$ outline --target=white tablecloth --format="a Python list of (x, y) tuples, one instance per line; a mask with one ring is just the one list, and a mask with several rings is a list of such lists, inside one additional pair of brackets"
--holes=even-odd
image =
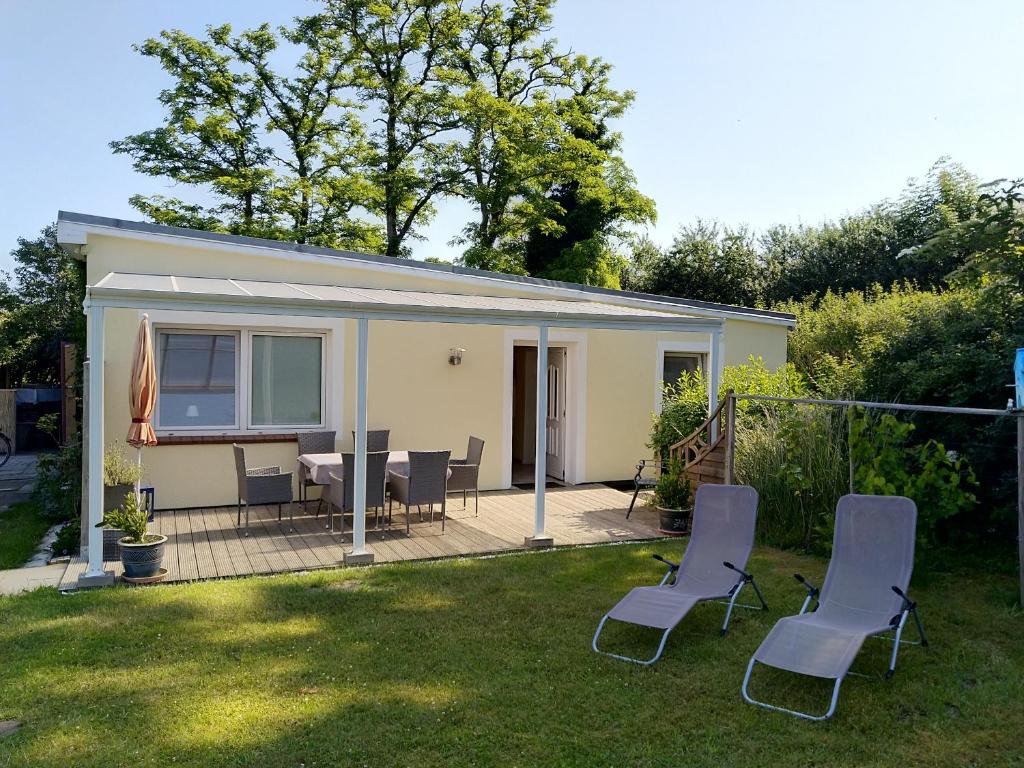
[[(321, 453), (319, 454), (303, 454), (298, 457), (300, 473), (303, 468), (308, 470), (310, 478), (316, 483), (322, 485), (329, 485), (331, 472), (341, 478), (343, 470), (342, 457), (341, 453)], [(402, 474), (408, 474), (409, 464), (408, 451), (390, 451), (387, 463), (387, 470)]]

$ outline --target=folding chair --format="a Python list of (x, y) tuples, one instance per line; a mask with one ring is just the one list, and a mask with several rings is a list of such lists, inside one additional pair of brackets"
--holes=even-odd
[[(913, 501), (905, 497), (848, 495), (840, 499), (837, 506), (832, 556), (821, 592), (799, 574), (794, 576), (808, 591), (799, 615), (782, 618), (768, 634), (749, 662), (742, 686), (742, 697), (749, 703), (811, 720), (824, 720), (832, 716), (836, 708), (840, 687), (848, 671), (866, 638), (894, 631), (893, 644), (886, 679), (893, 677), (900, 642), (907, 619), (913, 616), (920, 640), (909, 644), (928, 645), (915, 604), (906, 594), (912, 571), (917, 511)], [(814, 715), (755, 700), (749, 695), (748, 686), (755, 663), (810, 676), (835, 680), (830, 704), (825, 715)], [(807, 610), (813, 600), (818, 603), (811, 613)]]
[[(744, 570), (753, 545), (758, 501), (757, 491), (748, 486), (703, 484), (696, 492), (691, 538), (680, 565), (674, 564), (658, 555), (653, 556), (670, 568), (659, 585), (635, 588), (601, 619), (592, 641), (594, 651), (610, 657), (650, 666), (660, 658), (669, 634), (697, 603), (711, 600), (727, 602), (728, 606), (720, 634), (726, 634), (734, 606), (768, 610), (763, 596), (752, 575)], [(663, 630), (655, 656), (646, 660), (602, 651), (598, 646), (598, 639), (608, 619)], [(737, 599), (744, 585), (750, 583), (760, 602), (760, 606), (738, 604)]]

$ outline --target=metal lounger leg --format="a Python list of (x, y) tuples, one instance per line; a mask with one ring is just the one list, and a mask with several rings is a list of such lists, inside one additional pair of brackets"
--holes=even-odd
[(893, 647), (888, 668), (885, 675), (886, 679), (890, 679), (894, 675), (897, 656), (901, 640), (901, 636), (908, 617), (909, 611), (905, 609), (900, 616), (900, 620), (896, 628), (895, 636), (893, 642)]
[(752, 657), (748, 665), (741, 689), (742, 697), (747, 702), (771, 710), (781, 712), (799, 717), (803, 719), (814, 721), (822, 721), (828, 719), (834, 714), (837, 704), (840, 688), (845, 676), (836, 679), (828, 711), (823, 715), (815, 715), (770, 704), (753, 699), (748, 692), (748, 684), (757, 659)]
[(916, 604), (911, 610), (918, 632), (921, 646), (924, 647), (928, 647), (928, 642), (923, 629), (923, 625), (918, 612)]
[(672, 628), (666, 629), (663, 633), (656, 652), (654, 656), (647, 660), (638, 659), (601, 650), (598, 646), (598, 638), (602, 631), (610, 615), (606, 614), (602, 618), (597, 628), (592, 641), (592, 649), (598, 653), (609, 657), (642, 665), (649, 666), (655, 663), (661, 656)]
[(629, 506), (627, 511), (626, 518), (628, 520), (632, 511), (638, 496), (640, 489), (639, 483), (635, 483), (635, 489)]
[(727, 632), (733, 609), (736, 601), (740, 593), (745, 582), (741, 579), (736, 585), (728, 605), (722, 627), (720, 631), (720, 636), (724, 636)]

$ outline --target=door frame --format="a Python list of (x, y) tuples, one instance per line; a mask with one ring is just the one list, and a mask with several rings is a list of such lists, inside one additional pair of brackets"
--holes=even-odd
[[(565, 347), (566, 351), (566, 410), (564, 448), (565, 483), (572, 486), (586, 481), (585, 459), (586, 416), (587, 348), (588, 332), (551, 329), (549, 333), (549, 346)], [(502, 488), (511, 488), (512, 475), (513, 366), (515, 346), (537, 346), (538, 331), (528, 328), (509, 328), (505, 330), (504, 347), (504, 383), (502, 401), (503, 436), (502, 455)]]

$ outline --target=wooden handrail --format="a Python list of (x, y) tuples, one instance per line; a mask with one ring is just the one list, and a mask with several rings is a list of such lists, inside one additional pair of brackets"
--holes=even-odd
[[(728, 437), (728, 424), (723, 414), (732, 399), (732, 390), (728, 390), (725, 397), (717, 407), (701, 425), (692, 433), (669, 447), (669, 457), (679, 457), (683, 464), (684, 471), (700, 462), (722, 444)], [(717, 429), (713, 437), (711, 428), (717, 421)]]

